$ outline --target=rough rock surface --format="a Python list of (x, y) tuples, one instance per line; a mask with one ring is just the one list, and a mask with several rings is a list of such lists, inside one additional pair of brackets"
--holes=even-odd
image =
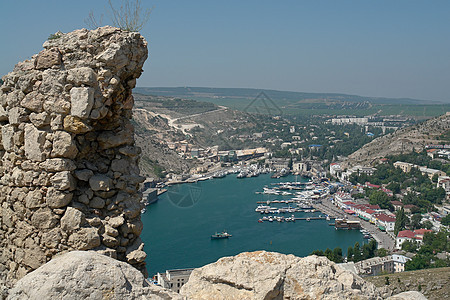
[(139, 184), (145, 179), (139, 175), (138, 162), (140, 149), (135, 146), (131, 121), (133, 100), (132, 91), (148, 54), (146, 40), (138, 33), (125, 31), (107, 26), (91, 31), (84, 29), (65, 34), (59, 34), (44, 43), (44, 50), (30, 59), (17, 64), (12, 72), (4, 76), (0, 91), (0, 193), (0, 286), (11, 286), (19, 279), (48, 261), (57, 253), (74, 250), (95, 250), (132, 264), (145, 273), (145, 253), (139, 236), (140, 232), (130, 228), (141, 228)]
[(11, 290), (7, 299), (34, 299), (38, 300), (51, 299), (169, 299), (183, 299), (180, 295), (147, 282), (141, 272), (137, 270), (128, 264), (91, 251), (74, 251), (55, 257), (49, 262), (19, 280)]
[(357, 275), (339, 268), (336, 264), (324, 257), (310, 256), (304, 258), (272, 252), (259, 251), (255, 252), (245, 252), (233, 257), (223, 257), (216, 262), (194, 270), (191, 275), (189, 280), (182, 288), (180, 294), (190, 299), (331, 299), (382, 299), (381, 292), (372, 284), (365, 281)]

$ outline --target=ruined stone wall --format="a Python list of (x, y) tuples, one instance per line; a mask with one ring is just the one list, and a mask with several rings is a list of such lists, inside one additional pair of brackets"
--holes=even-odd
[(90, 31), (84, 29), (65, 34), (58, 34), (43, 44), (44, 50), (30, 59), (16, 65), (13, 71), (4, 77), (0, 92), (0, 127), (1, 131), (0, 154), (0, 281), (12, 285), (16, 280), (45, 263), (58, 253), (71, 250), (95, 250), (133, 265), (145, 273), (145, 253), (139, 236), (142, 229), (139, 184), (145, 179), (139, 176), (138, 161), (140, 150), (134, 144), (133, 127), (130, 122), (133, 104), (132, 92), (147, 57), (147, 43), (140, 34), (111, 27), (105, 27)]

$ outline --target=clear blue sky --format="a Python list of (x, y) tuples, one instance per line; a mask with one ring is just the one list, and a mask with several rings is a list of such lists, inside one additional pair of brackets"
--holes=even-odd
[[(223, 1), (205, 0), (201, 1), (171, 0), (147, 1), (143, 0), (144, 4), (154, 8), (149, 22), (141, 32), (149, 42), (149, 58), (144, 67), (145, 71), (138, 82), (138, 86), (177, 86), (244, 87), (313, 92), (335, 92), (371, 96), (406, 97), (450, 102), (450, 0), (322, 0), (298, 1), (231, 0)], [(98, 15), (105, 12), (107, 0), (52, 1), (48, 0), (2, 0), (0, 4), (1, 46), (0, 72), (1, 76), (12, 70), (14, 64), (42, 50), (42, 44), (50, 34), (59, 30), (66, 32), (86, 26), (84, 20), (91, 10)]]

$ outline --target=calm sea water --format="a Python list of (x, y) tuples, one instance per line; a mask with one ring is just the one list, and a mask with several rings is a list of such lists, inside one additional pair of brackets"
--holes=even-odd
[[(258, 191), (262, 191), (264, 186), (269, 186), (273, 183), (283, 181), (295, 181), (295, 177), (291, 176), (280, 179), (272, 179), (269, 174), (253, 178), (237, 179), (235, 175), (228, 175), (227, 177), (189, 184), (171, 186), (166, 193), (160, 196), (159, 202), (147, 206), (147, 212), (142, 215), (144, 227), (141, 237), (145, 244), (148, 271), (150, 275), (169, 269), (199, 267), (215, 261), (221, 257), (233, 255), (246, 251), (265, 250), (300, 256), (305, 256), (317, 249), (341, 247), (345, 253), (348, 247), (358, 241), (362, 245), (363, 237), (358, 231), (335, 230), (333, 226), (328, 225), (329, 221), (323, 220), (300, 221), (283, 223), (275, 222), (257, 223), (262, 215), (254, 211), (258, 201), (290, 198), (286, 196), (254, 194)], [(234, 235), (228, 239), (211, 240), (210, 235), (225, 230)], [(295, 213), (295, 217), (307, 217), (320, 215), (320, 213), (302, 213)], [(286, 218), (292, 214), (285, 214)]]

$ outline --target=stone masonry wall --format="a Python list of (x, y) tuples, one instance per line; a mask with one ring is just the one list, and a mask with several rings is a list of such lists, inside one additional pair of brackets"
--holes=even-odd
[(73, 250), (94, 250), (134, 265), (146, 275), (143, 244), (139, 237), (142, 229), (139, 184), (145, 179), (139, 175), (138, 162), (140, 149), (134, 145), (134, 132), (131, 122), (133, 100), (132, 91), (148, 54), (146, 41), (140, 34), (111, 27), (104, 27), (91, 31), (84, 29), (65, 34), (57, 34), (43, 44), (44, 50), (30, 59), (18, 64), (11, 73), (3, 77), (4, 82), (0, 89), (0, 269), (0, 286), (5, 281), (9, 287), (18, 279), (45, 263), (58, 253)]

